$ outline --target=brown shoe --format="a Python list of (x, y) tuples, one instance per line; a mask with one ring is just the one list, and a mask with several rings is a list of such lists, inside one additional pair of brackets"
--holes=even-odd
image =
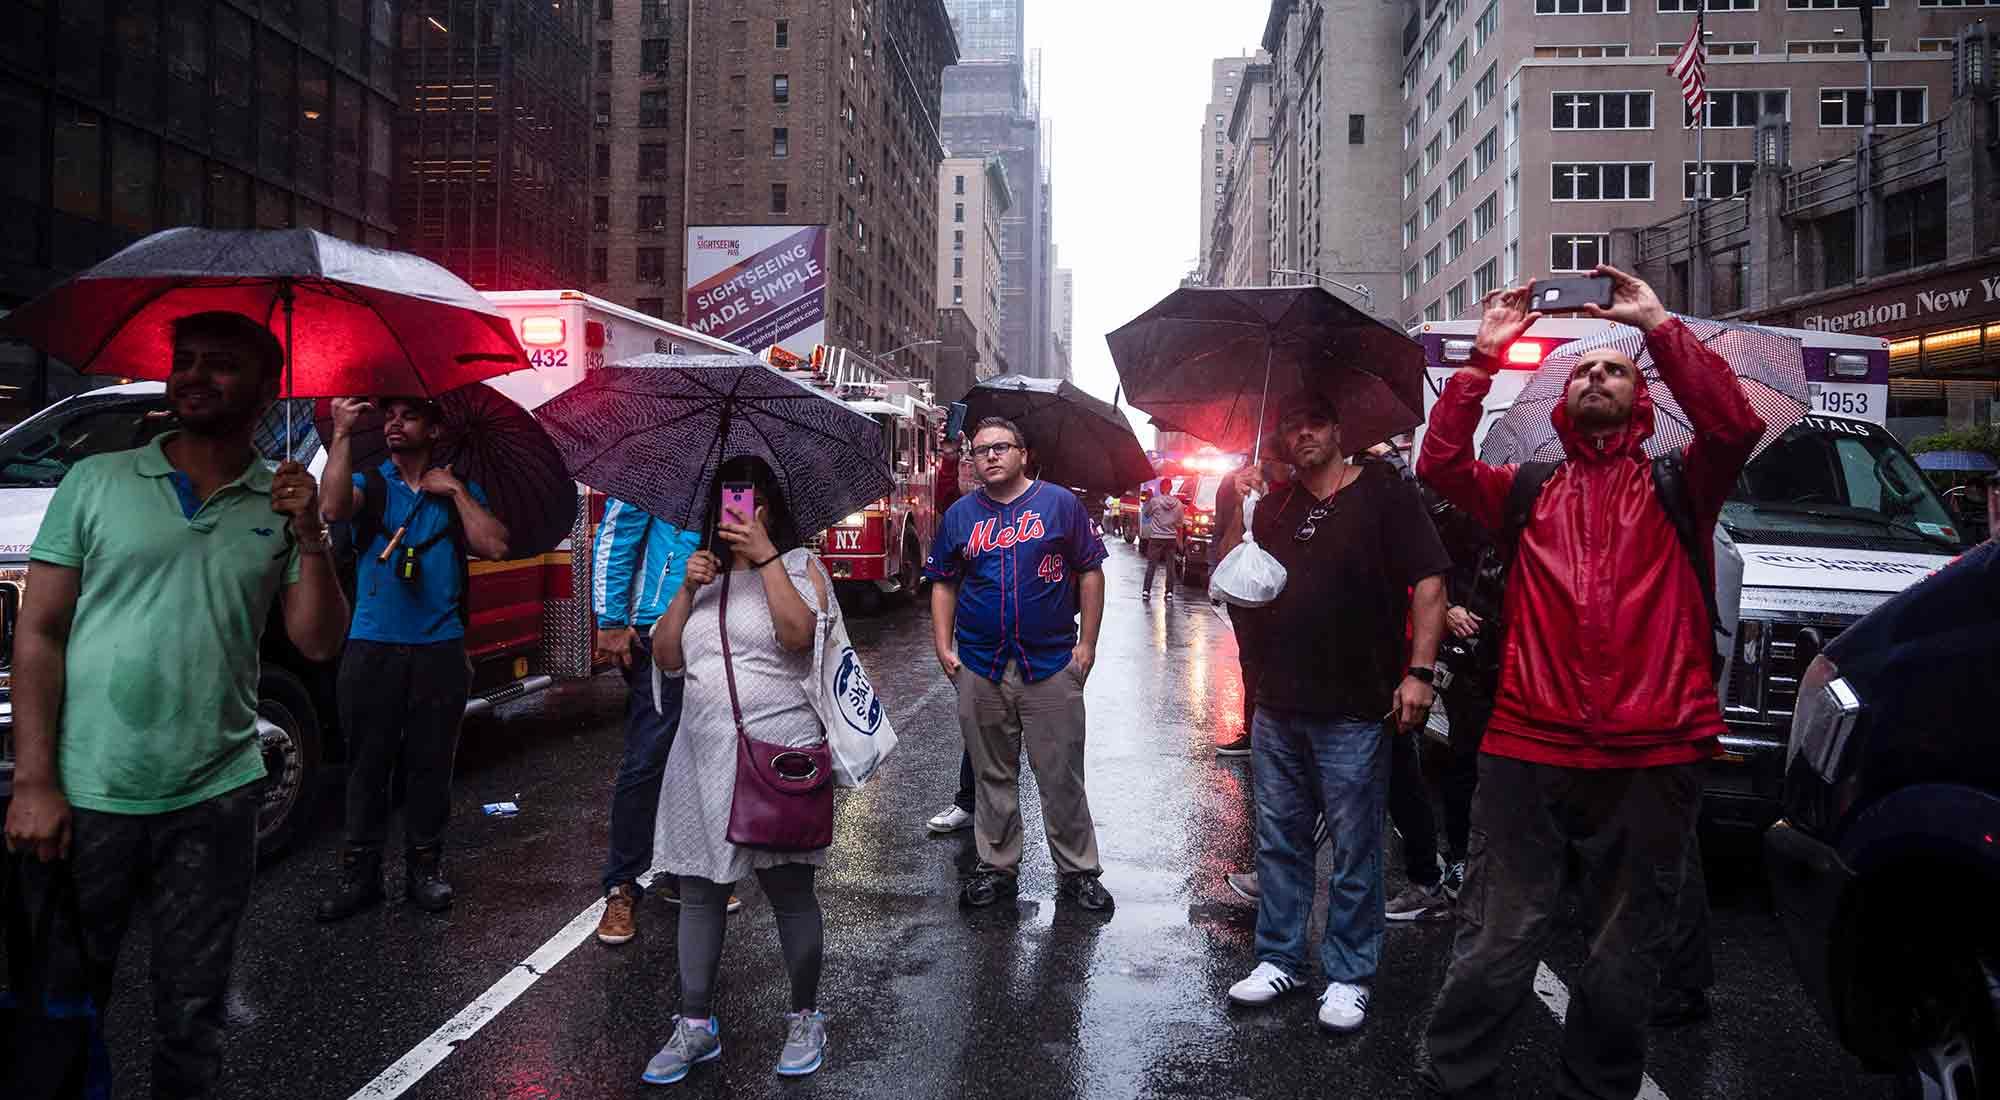
[(636, 934), (636, 922), (635, 907), (637, 897), (635, 889), (629, 885), (620, 885), (612, 889), (606, 896), (605, 910), (597, 929), (596, 935), (599, 942), (608, 945), (620, 945), (632, 940)]

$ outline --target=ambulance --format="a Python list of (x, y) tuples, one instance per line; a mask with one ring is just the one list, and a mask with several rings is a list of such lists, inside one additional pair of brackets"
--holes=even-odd
[[(546, 555), (513, 561), (470, 563), (468, 649), (473, 668), (468, 717), (593, 672), (592, 543), (605, 499), (579, 486), (578, 511), (571, 538)], [(12, 787), (11, 657), (15, 623), (26, 586), (28, 555), (48, 502), (68, 467), (92, 454), (144, 445), (173, 424), (161, 382), (138, 382), (95, 389), (55, 403), (0, 435), (0, 801)], [(533, 366), (486, 382), (531, 410), (580, 381), (587, 372), (639, 354), (750, 355), (744, 348), (574, 290), (490, 292), (485, 295), (513, 325)], [(280, 624), (267, 627), (259, 688), (258, 727), (268, 774), (258, 821), (259, 854), (267, 858), (281, 851), (307, 818), (326, 767), (344, 756), (333, 697), (334, 665), (309, 662), (288, 644)], [(310, 466), (316, 477), (324, 465), (323, 451)]]
[[(1769, 330), (1798, 341), (1808, 388), (1809, 412), (1741, 472), (1715, 530), (1716, 596), (1728, 637), (1717, 637), (1723, 668), (1718, 686), (1728, 732), (1722, 739), (1724, 757), (1708, 771), (1704, 815), (1713, 824), (1762, 828), (1778, 817), (1777, 798), (1800, 676), (1813, 657), (1849, 624), (1949, 561), (1964, 545), (1949, 513), (1903, 447), (1886, 429), (1889, 347), (1880, 337), (1777, 328)], [(1568, 343), (1607, 334), (1612, 322), (1572, 317), (1544, 317), (1509, 347), (1484, 406), (1476, 441), (1509, 409), (1542, 362)], [(1418, 324), (1408, 331), (1425, 352), (1425, 420), (1448, 379), (1470, 359), (1478, 320)]]

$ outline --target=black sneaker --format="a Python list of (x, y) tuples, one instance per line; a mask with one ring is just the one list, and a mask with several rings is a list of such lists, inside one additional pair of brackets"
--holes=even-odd
[(1075, 873), (1062, 876), (1058, 891), (1058, 900), (1071, 902), (1086, 910), (1094, 912), (1110, 912), (1114, 907), (1114, 900), (1107, 890), (1103, 887), (1097, 875), (1090, 873)]
[(1251, 754), (1252, 741), (1249, 733), (1245, 732), (1230, 740), (1218, 743), (1214, 751), (1218, 757), (1243, 757)]
[(1674, 1028), (1706, 1021), (1713, 1013), (1705, 991), (1698, 989), (1680, 989), (1662, 985), (1655, 992), (1650, 1022), (1655, 1027)]
[(960, 905), (972, 908), (986, 908), (1005, 898), (1011, 900), (1017, 896), (1018, 884), (1016, 876), (991, 867), (983, 867), (975, 871), (962, 888), (960, 895)]

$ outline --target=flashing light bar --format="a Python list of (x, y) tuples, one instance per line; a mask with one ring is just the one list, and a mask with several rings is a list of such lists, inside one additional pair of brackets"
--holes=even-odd
[(523, 343), (534, 346), (553, 346), (562, 344), (566, 336), (566, 327), (564, 317), (549, 315), (535, 315), (522, 318), (520, 329)]
[(1505, 358), (1506, 364), (1511, 367), (1539, 367), (1545, 352), (1545, 345), (1538, 341), (1526, 340), (1518, 340), (1508, 346)]

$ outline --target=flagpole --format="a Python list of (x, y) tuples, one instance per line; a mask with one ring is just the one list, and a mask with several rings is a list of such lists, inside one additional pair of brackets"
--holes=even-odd
[[(1702, 98), (1696, 112), (1695, 128), (1696, 144), (1696, 210), (1709, 196), (1709, 183), (1705, 169), (1704, 140), (1707, 98), (1704, 73)], [(1705, 12), (1706, 0), (1697, 0), (1695, 38), (1696, 51), (1705, 65)]]

